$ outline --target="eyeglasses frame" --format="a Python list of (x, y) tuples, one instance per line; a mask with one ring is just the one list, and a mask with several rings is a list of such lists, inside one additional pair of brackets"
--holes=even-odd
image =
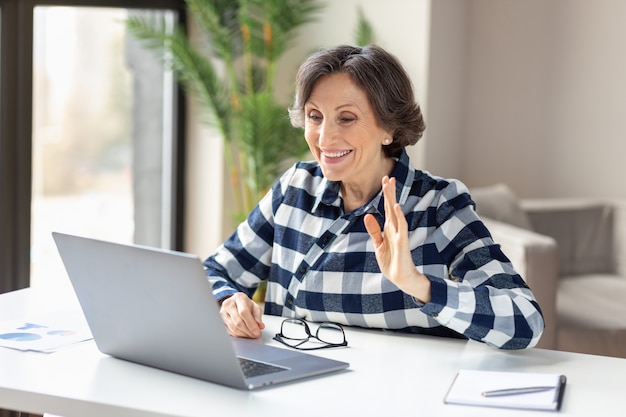
[[(343, 347), (348, 346), (348, 343), (346, 339), (344, 328), (341, 324), (333, 322), (324, 322), (316, 323), (318, 326), (315, 335), (311, 332), (310, 326), (306, 320), (298, 318), (288, 318), (283, 320), (281, 324), (280, 332), (274, 335), (273, 339), (289, 347), (300, 350), (316, 350), (328, 348)], [(296, 323), (301, 323), (303, 326), (307, 337), (302, 339), (285, 336), (283, 333), (283, 328), (284, 324), (289, 322)], [(334, 328), (340, 330), (343, 336), (343, 343), (333, 343), (327, 342), (319, 338), (319, 331), (323, 328)], [(316, 339), (324, 345), (312, 347), (302, 347), (302, 345), (312, 339)], [(298, 341), (300, 343), (292, 344), (288, 343), (287, 340)]]

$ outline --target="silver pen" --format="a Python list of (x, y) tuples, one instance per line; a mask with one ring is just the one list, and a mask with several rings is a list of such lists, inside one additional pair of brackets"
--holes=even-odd
[(481, 394), (484, 397), (507, 396), (510, 395), (517, 395), (533, 393), (542, 392), (552, 390), (557, 387), (551, 386), (531, 386), (533, 387), (528, 387), (514, 388), (494, 390), (490, 391), (486, 391)]

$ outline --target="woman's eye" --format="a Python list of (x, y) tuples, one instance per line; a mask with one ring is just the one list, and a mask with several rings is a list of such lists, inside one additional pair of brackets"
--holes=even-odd
[(310, 112), (308, 115), (308, 119), (310, 119), (312, 121), (318, 121), (322, 118), (320, 114), (316, 112)]
[(357, 119), (356, 118), (352, 116), (341, 116), (339, 119), (340, 122), (343, 123), (348, 123), (352, 122)]

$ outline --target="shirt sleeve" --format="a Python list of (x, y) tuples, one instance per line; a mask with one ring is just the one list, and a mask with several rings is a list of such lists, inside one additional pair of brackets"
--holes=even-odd
[(464, 186), (457, 183), (452, 195), (445, 196), (451, 192), (444, 190), (442, 202), (439, 206), (437, 216), (441, 216), (435, 239), (440, 253), (450, 267), (448, 277), (437, 277), (426, 274), (431, 281), (431, 301), (422, 307), (422, 311), (436, 320), (441, 324), (470, 338), (502, 349), (522, 349), (536, 345), (544, 329), (543, 317), (539, 306), (532, 292), (496, 243), (492, 239), (489, 232), (474, 210), (473, 204), (467, 192), (459, 193)]
[(274, 236), (274, 212), (284, 197), (284, 191), (295, 168), (291, 168), (279, 179), (248, 216), (246, 220), (240, 224), (232, 235), (209, 257), (203, 262), (206, 274), (212, 286), (214, 296), (218, 301), (237, 292), (243, 292), (251, 297), (260, 282), (267, 279), (270, 270)]

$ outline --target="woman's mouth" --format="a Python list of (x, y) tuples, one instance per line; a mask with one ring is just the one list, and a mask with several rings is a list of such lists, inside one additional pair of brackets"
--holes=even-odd
[(336, 151), (332, 152), (328, 151), (323, 151), (322, 154), (326, 159), (333, 160), (335, 161), (340, 159), (344, 157), (352, 152), (351, 150), (346, 150), (344, 151)]

